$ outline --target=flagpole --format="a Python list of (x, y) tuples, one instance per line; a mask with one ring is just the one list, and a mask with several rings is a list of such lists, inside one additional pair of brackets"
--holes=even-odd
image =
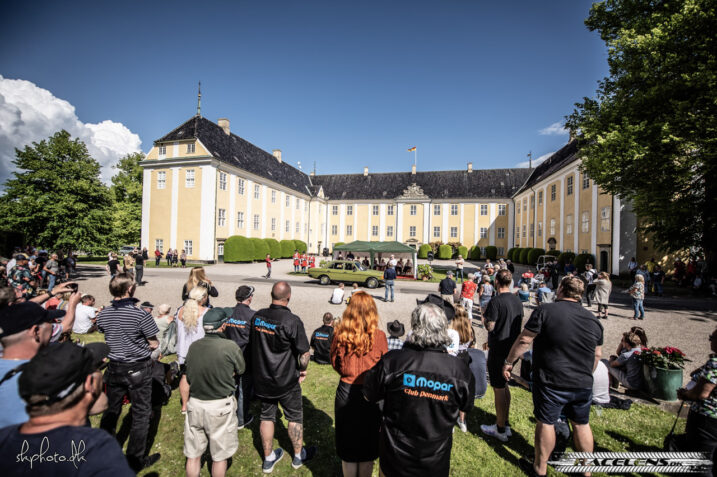
[(417, 146), (414, 150), (414, 166), (417, 166)]

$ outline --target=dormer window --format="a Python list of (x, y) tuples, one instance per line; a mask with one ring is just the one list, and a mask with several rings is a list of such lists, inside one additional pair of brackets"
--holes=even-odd
[(163, 145), (158, 147), (158, 155), (161, 156), (166, 156), (166, 146)]
[(194, 154), (195, 152), (195, 144), (193, 143), (189, 143), (188, 145), (187, 143), (187, 148), (186, 153), (189, 154)]

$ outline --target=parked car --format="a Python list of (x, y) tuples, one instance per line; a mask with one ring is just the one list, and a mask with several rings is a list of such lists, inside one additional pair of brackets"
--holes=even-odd
[(539, 271), (546, 267), (547, 265), (557, 261), (556, 257), (552, 255), (541, 255), (538, 259), (538, 260), (535, 267)]
[(334, 260), (322, 267), (308, 269), (308, 275), (319, 280), (322, 285), (328, 285), (333, 282), (363, 283), (368, 288), (377, 288), (383, 281), (383, 272), (366, 269), (360, 262), (347, 260)]
[(132, 246), (126, 246), (123, 246), (119, 249), (118, 254), (119, 256), (123, 256), (134, 251), (136, 247)]

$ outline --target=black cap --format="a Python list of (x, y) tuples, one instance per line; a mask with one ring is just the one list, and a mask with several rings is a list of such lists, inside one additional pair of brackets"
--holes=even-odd
[(15, 334), (31, 328), (32, 326), (46, 322), (50, 322), (54, 319), (44, 308), (37, 304), (32, 302), (24, 302), (4, 307), (0, 311), (0, 338)]
[(398, 338), (405, 334), (405, 328), (403, 324), (397, 320), (395, 320), (388, 324), (387, 328), (389, 333), (391, 337)]
[(154, 306), (151, 302), (147, 301), (141, 303), (140, 307), (143, 308), (154, 308)]
[(63, 399), (84, 383), (86, 377), (95, 371), (103, 369), (108, 362), (109, 346), (105, 343), (98, 342), (88, 344), (84, 347), (67, 342), (48, 346), (39, 351), (24, 368), (18, 380), (19, 394), (26, 401), (33, 395), (44, 395), (48, 399), (32, 405), (40, 404), (44, 405), (59, 401)]
[(253, 296), (255, 289), (253, 286), (242, 285), (237, 289), (235, 297), (237, 302), (242, 302)]
[(14, 256), (14, 258), (16, 261), (19, 260), (28, 260), (28, 259), (27, 255), (23, 254), (24, 253), (19, 253)]
[(455, 316), (455, 310), (454, 305), (440, 296), (435, 294), (430, 294), (423, 300), (416, 300), (418, 305), (429, 303), (436, 305), (443, 310), (445, 314), (448, 322), (452, 321)]

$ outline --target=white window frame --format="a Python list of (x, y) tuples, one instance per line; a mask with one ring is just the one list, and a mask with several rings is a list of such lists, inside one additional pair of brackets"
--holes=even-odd
[(610, 205), (605, 207), (601, 208), (601, 231), (610, 231), (611, 227), (610, 220), (611, 209)]
[(504, 251), (505, 251), (504, 247), (498, 247), (498, 254), (499, 256), (503, 256), (504, 255)]
[(571, 196), (573, 193), (574, 177), (571, 175), (566, 178), (566, 195)]
[(588, 175), (584, 173), (583, 172), (582, 187), (584, 189), (588, 189), (590, 186), (590, 179)]
[(219, 189), (222, 190), (226, 190), (227, 188), (227, 174), (223, 172), (219, 172)]
[(242, 229), (244, 228), (244, 212), (241, 211), (237, 213), (237, 228)]
[(334, 236), (338, 235), (338, 226), (336, 225), (331, 225), (331, 235), (335, 235)]
[(287, 195), (285, 197), (285, 207), (290, 207), (290, 202), (291, 196)]
[(590, 214), (589, 211), (583, 211), (581, 215), (581, 232), (584, 233), (590, 232), (589, 231)]
[(551, 202), (556, 200), (556, 194), (557, 186), (558, 185), (554, 184), (552, 185), (551, 186)]
[(183, 248), (186, 254), (186, 255), (190, 256), (193, 255), (193, 240), (184, 240), (183, 243), (184, 243), (184, 247)]
[(158, 156), (166, 156), (166, 145), (161, 145), (159, 146), (158, 147)]
[(160, 249), (158, 250), (162, 253), (164, 253), (163, 244), (163, 239), (155, 239), (155, 249)]
[(276, 231), (276, 218), (271, 217), (271, 231)]
[(259, 230), (260, 224), (260, 217), (258, 214), (254, 214), (253, 219), (253, 230)]
[(481, 204), (480, 207), (480, 215), (483, 216), (487, 216), (488, 214), (488, 205), (486, 204)]
[(346, 215), (353, 215), (353, 205), (347, 205), (346, 208)]
[(565, 224), (566, 234), (568, 235), (572, 235), (573, 231), (573, 216), (572, 214), (568, 214), (565, 219)]
[(379, 205), (372, 205), (372, 216), (378, 216), (380, 210)]
[(386, 236), (389, 237), (393, 237), (394, 227), (392, 226), (387, 226), (386, 232)]
[(409, 208), (409, 212), (411, 216), (416, 216), (417, 214), (417, 207), (415, 204), (411, 204)]
[(530, 223), (529, 228), (529, 237), (533, 238), (534, 236), (534, 229), (535, 227), (534, 223)]
[(339, 206), (337, 205), (332, 205), (332, 214), (333, 216), (337, 216), (339, 212)]
[(195, 145), (194, 143), (188, 143), (187, 146), (186, 150), (186, 154), (194, 154), (196, 150)]
[(372, 228), (372, 236), (377, 237), (379, 234), (379, 226), (377, 225), (373, 225)]
[(488, 238), (488, 228), (484, 227), (480, 227), (479, 232), (479, 237), (482, 239)]
[(440, 231), (441, 227), (439, 226), (434, 226), (433, 229), (433, 237), (435, 238), (439, 238), (441, 237), (441, 233)]
[(297, 221), (295, 225), (295, 233), (298, 234), (300, 233), (300, 223)]
[(458, 216), (458, 205), (456, 204), (451, 204), (450, 207), (450, 215), (453, 216)]
[(217, 220), (217, 226), (222, 227), (226, 226), (226, 209), (220, 208), (218, 209)]
[(433, 214), (434, 216), (438, 216), (441, 215), (441, 205), (439, 204), (434, 204), (433, 209)]
[(185, 171), (185, 188), (193, 188), (195, 184), (195, 170), (193, 169), (188, 169), (186, 170)]
[(353, 229), (352, 225), (347, 225), (346, 228), (346, 235), (348, 236), (352, 236), (353, 234)]
[(555, 235), (556, 224), (556, 220), (554, 219), (550, 219), (550, 235), (553, 236)]
[(277, 191), (273, 190), (271, 192), (271, 203), (274, 204), (276, 203), (276, 192)]
[(158, 171), (157, 176), (157, 189), (165, 189), (166, 187), (166, 171)]
[(224, 254), (224, 242), (222, 242), (217, 244), (217, 255), (219, 256), (223, 256)]
[(501, 239), (505, 238), (505, 228), (503, 227), (498, 227), (497, 230), (497, 238)]
[(500, 216), (504, 216), (506, 215), (506, 211), (507, 209), (506, 204), (499, 204), (498, 207), (498, 215)]
[(458, 227), (454, 226), (451, 226), (450, 229), (450, 237), (453, 238), (458, 238)]
[(537, 232), (537, 236), (540, 237), (542, 237), (542, 222), (538, 222)]
[(254, 187), (254, 199), (260, 199), (260, 186), (259, 184), (255, 184)]
[(245, 187), (245, 182), (242, 178), (238, 178), (237, 188), (239, 196), (240, 195), (244, 195)]
[(386, 206), (388, 207), (387, 208), (386, 215), (393, 216), (394, 214), (394, 205), (390, 204)]
[(416, 237), (416, 226), (409, 226), (409, 237)]

